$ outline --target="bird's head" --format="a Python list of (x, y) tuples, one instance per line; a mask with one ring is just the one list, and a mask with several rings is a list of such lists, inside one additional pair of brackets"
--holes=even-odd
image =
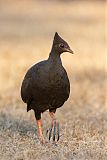
[(58, 53), (60, 54), (64, 52), (68, 52), (73, 54), (73, 52), (70, 48), (67, 42), (62, 39), (58, 34), (57, 31), (54, 36), (53, 44), (52, 49), (53, 49)]

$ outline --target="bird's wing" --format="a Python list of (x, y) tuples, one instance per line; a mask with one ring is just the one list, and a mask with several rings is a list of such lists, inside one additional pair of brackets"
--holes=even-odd
[(69, 96), (70, 92), (70, 84), (68, 76), (66, 70), (64, 68), (63, 81), (65, 85), (63, 86), (65, 86), (65, 90), (64, 95), (65, 93), (65, 99), (67, 100)]
[(32, 85), (31, 87), (32, 83), (32, 79), (33, 67), (29, 69), (26, 74), (22, 83), (21, 90), (21, 96), (22, 100), (26, 103), (29, 103), (30, 102), (32, 98), (32, 93), (31, 95), (32, 91), (31, 93)]
[(38, 85), (39, 81), (38, 80), (39, 75), (38, 70), (39, 67), (40, 69), (40, 65), (44, 62), (40, 63), (39, 63), (32, 66), (27, 72), (22, 83), (21, 90), (21, 97), (24, 102), (28, 104), (29, 103), (30, 103), (32, 99), (32, 95), (33, 91), (31, 91), (35, 89), (33, 89), (34, 87), (34, 86)]
[(30, 86), (32, 78), (30, 77), (28, 78), (24, 78), (23, 83), (22, 81), (21, 92), (21, 97), (24, 102), (27, 103), (30, 101), (31, 97), (31, 90)]

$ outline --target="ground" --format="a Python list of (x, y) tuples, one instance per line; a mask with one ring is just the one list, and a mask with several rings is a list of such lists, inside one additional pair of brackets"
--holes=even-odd
[[(105, 1), (71, 1), (67, 3), (59, 1), (47, 2), (49, 1), (27, 1), (11, 1), (7, 0), (7, 3), (1, 0), (0, 11), (0, 75), (0, 143), (0, 159), (3, 160), (48, 160), (102, 160), (107, 160), (107, 109), (106, 100), (107, 96), (106, 91), (107, 71), (105, 51), (105, 22), (106, 24), (105, 15)], [(60, 123), (60, 138), (59, 142), (53, 143), (52, 141), (48, 142), (44, 145), (40, 145), (37, 135), (37, 127), (33, 111), (26, 113), (26, 106), (22, 101), (20, 95), (20, 88), (24, 75), (29, 67), (33, 64), (39, 61), (47, 58), (51, 47), (53, 36), (56, 31), (68, 42), (75, 54), (71, 56), (68, 52), (61, 56), (63, 64), (67, 71), (71, 84), (71, 93), (69, 99), (63, 106), (63, 107), (57, 110), (56, 116)], [(43, 122), (43, 129), (44, 137), (46, 137), (46, 129), (50, 126), (51, 120), (47, 110), (42, 116)]]

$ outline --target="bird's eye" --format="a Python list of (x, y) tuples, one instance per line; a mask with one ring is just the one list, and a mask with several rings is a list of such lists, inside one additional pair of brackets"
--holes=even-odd
[(62, 48), (64, 48), (64, 44), (62, 44), (58, 45)]

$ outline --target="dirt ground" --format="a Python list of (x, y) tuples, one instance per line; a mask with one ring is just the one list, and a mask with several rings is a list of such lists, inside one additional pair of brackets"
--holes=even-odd
[[(105, 14), (106, 6), (104, 1), (71, 1), (67, 2), (59, 1), (36, 1), (32, 0), (30, 1), (26, 0), (18, 1), (15, 0), (7, 1), (0, 0), (0, 160), (107, 160), (107, 105), (106, 101), (107, 97), (106, 83), (107, 79), (107, 69), (105, 51), (105, 31), (106, 19)], [(52, 140), (44, 145), (41, 145), (38, 140), (36, 123), (33, 111), (26, 113), (26, 106), (22, 101), (20, 95), (20, 87), (25, 73), (30, 66), (37, 62), (47, 58), (51, 47), (53, 37), (56, 30), (69, 44), (76, 54), (72, 55), (66, 53), (61, 56), (63, 64), (67, 71), (71, 84), (71, 93), (69, 99), (61, 108), (57, 110), (56, 116), (60, 123), (60, 138), (59, 142), (53, 143)], [(46, 129), (50, 126), (51, 120), (47, 111), (42, 115), (43, 123), (43, 129), (44, 137), (46, 137)]]

